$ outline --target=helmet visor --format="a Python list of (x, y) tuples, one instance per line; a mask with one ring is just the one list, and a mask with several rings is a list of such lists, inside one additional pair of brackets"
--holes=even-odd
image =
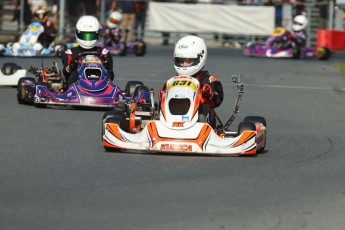
[(188, 67), (193, 66), (198, 64), (199, 60), (199, 58), (187, 58), (175, 57), (175, 65), (179, 67)]
[(114, 18), (110, 18), (109, 21), (110, 23), (114, 24), (118, 24), (118, 20)]
[(303, 26), (303, 23), (301, 23), (294, 21), (294, 25), (301, 26)]
[(98, 31), (96, 32), (88, 32), (78, 31), (77, 30), (76, 35), (79, 39), (86, 41), (89, 41), (98, 40), (99, 36), (99, 32)]

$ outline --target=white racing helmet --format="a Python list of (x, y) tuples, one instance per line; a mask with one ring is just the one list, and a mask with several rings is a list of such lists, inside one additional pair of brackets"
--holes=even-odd
[(108, 19), (106, 23), (107, 23), (107, 26), (111, 29), (118, 27), (119, 24), (121, 23), (122, 17), (121, 13), (117, 11), (115, 11), (110, 14)]
[(293, 21), (292, 30), (297, 32), (303, 30), (307, 27), (308, 21), (307, 17), (304, 15), (298, 15), (294, 17)]
[(99, 36), (100, 25), (98, 20), (96, 17), (87, 15), (79, 18), (76, 25), (76, 40), (79, 46), (80, 46), (85, 49), (90, 49), (96, 46), (97, 42), (98, 42)]
[[(174, 66), (176, 71), (178, 75), (189, 75), (191, 76), (197, 73), (204, 68), (207, 58), (207, 48), (205, 43), (203, 39), (197, 36), (190, 35), (183, 37), (176, 43), (174, 51)], [(192, 65), (187, 67), (182, 67), (180, 64), (180, 58), (191, 58), (195, 59)]]

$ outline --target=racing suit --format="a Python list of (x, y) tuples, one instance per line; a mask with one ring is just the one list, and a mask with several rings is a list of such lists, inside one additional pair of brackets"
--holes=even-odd
[(199, 108), (199, 114), (203, 114), (206, 118), (206, 122), (212, 126), (214, 128), (216, 128), (216, 121), (215, 114), (213, 109), (217, 107), (219, 107), (223, 100), (224, 95), (223, 90), (222, 84), (221, 83), (215, 76), (211, 75), (210, 75), (208, 71), (204, 70), (205, 71), (201, 71), (193, 76), (193, 77), (198, 79), (201, 84), (202, 89), (204, 84), (208, 84), (211, 88), (213, 93), (213, 98), (212, 96), (211, 100), (207, 100), (206, 103), (202, 104)]
[(306, 46), (307, 37), (308, 37), (306, 32), (302, 30), (303, 31), (297, 31), (292, 33), (292, 39), (299, 48), (302, 48)]
[(122, 30), (119, 28), (115, 28), (111, 29), (106, 26), (105, 25), (102, 29), (101, 33), (104, 39), (104, 44), (109, 47), (113, 46), (114, 44), (118, 44), (120, 41), (122, 37)]
[(296, 46), (299, 48), (303, 48), (306, 46), (307, 36), (306, 32), (304, 31), (292, 31), (290, 34), (289, 32), (285, 38), (284, 36), (284, 38), (277, 48), (281, 49), (282, 50), (290, 49), (295, 46)]
[[(219, 107), (223, 100), (224, 95), (223, 91), (223, 87), (221, 83), (215, 76), (211, 75), (210, 75), (208, 71), (204, 70), (205, 71), (201, 71), (193, 76), (193, 77), (198, 79), (200, 83), (200, 85), (201, 90), (206, 83), (210, 86), (213, 93), (213, 97), (209, 100), (208, 100), (203, 104), (199, 106), (199, 111), (198, 109), (199, 114), (203, 114), (206, 118), (206, 122), (212, 126), (214, 128), (216, 128), (216, 122), (215, 114), (213, 109), (217, 107)], [(166, 85), (164, 84), (162, 91), (162, 92), (165, 91)]]
[(77, 68), (78, 66), (74, 63), (77, 63), (79, 59), (81, 54), (84, 53), (95, 52), (97, 56), (98, 54), (103, 60), (103, 64), (105, 68), (108, 72), (108, 79), (112, 81), (113, 81), (114, 77), (113, 66), (113, 60), (112, 56), (109, 51), (106, 48), (98, 47), (97, 46), (91, 49), (83, 49), (82, 47), (78, 46), (73, 48), (72, 48), (64, 52), (62, 56), (63, 72), (67, 84), (66, 88), (67, 87), (78, 80), (78, 73)]
[(44, 48), (48, 48), (53, 41), (54, 43), (54, 41), (56, 37), (57, 31), (54, 25), (51, 21), (48, 20), (46, 23), (42, 24), (44, 28), (44, 32), (38, 37), (38, 42), (40, 42)]

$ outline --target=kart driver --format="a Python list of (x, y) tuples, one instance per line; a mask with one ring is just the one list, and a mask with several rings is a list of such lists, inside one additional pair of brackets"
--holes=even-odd
[(276, 44), (276, 48), (283, 50), (290, 49), (294, 46), (296, 46), (299, 48), (304, 48), (306, 45), (307, 35), (305, 30), (307, 26), (308, 22), (306, 16), (302, 15), (298, 15), (293, 18), (292, 32), (287, 33), (287, 34), (277, 46)]
[[(216, 123), (215, 114), (213, 109), (217, 107), (222, 103), (224, 94), (222, 85), (218, 78), (210, 74), (207, 70), (203, 70), (206, 63), (207, 57), (207, 48), (205, 43), (203, 39), (199, 37), (191, 35), (186, 35), (188, 36), (183, 37), (176, 43), (174, 51), (174, 67), (178, 75), (188, 75), (198, 79), (201, 84), (202, 96), (207, 101), (199, 107), (199, 114), (203, 114), (206, 118), (206, 122), (210, 124), (214, 128), (216, 128)], [(160, 91), (159, 96), (161, 98), (164, 92), (165, 84), (162, 91)]]
[(33, 21), (41, 23), (43, 25), (44, 29), (43, 33), (38, 37), (38, 42), (41, 43), (44, 48), (48, 48), (54, 41), (56, 37), (57, 31), (53, 23), (48, 18), (48, 14), (46, 8), (47, 7), (36, 7), (33, 12)]
[(122, 32), (120, 28), (119, 27), (120, 24), (122, 19), (122, 16), (120, 12), (115, 11), (110, 14), (108, 19), (106, 23), (107, 24), (102, 27), (102, 34), (104, 38), (104, 44), (109, 47), (113, 46), (113, 44), (118, 44), (120, 41), (122, 37)]
[(65, 87), (67, 87), (78, 80), (78, 74), (77, 70), (80, 56), (84, 53), (92, 52), (93, 53), (97, 53), (103, 60), (103, 64), (105, 68), (108, 72), (108, 77), (109, 81), (113, 81), (114, 77), (113, 66), (113, 60), (112, 56), (109, 51), (105, 48), (100, 47), (96, 46), (99, 39), (100, 27), (99, 21), (96, 17), (87, 15), (85, 16), (81, 16), (77, 22), (76, 27), (76, 39), (78, 46), (67, 50), (62, 56), (63, 69), (63, 73), (65, 77), (67, 84)]
[(291, 35), (290, 39), (295, 42), (296, 45), (300, 48), (302, 48), (306, 46), (307, 36), (306, 29), (308, 22), (308, 20), (306, 16), (304, 15), (298, 15), (294, 17), (293, 22), (292, 29), (293, 33)]

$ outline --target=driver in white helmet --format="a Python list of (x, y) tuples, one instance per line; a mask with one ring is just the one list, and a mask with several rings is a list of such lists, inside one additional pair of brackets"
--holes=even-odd
[[(174, 51), (174, 67), (176, 71), (177, 75), (188, 75), (198, 79), (201, 84), (202, 97), (206, 99), (206, 103), (199, 107), (199, 113), (204, 115), (207, 121), (214, 129), (216, 125), (216, 121), (215, 116), (213, 109), (217, 107), (222, 103), (224, 94), (222, 85), (218, 78), (212, 75), (206, 70), (203, 69), (206, 63), (207, 59), (207, 48), (205, 43), (203, 39), (197, 36), (189, 35), (183, 37), (176, 43)], [(159, 95), (161, 99), (161, 97), (164, 92), (164, 86)]]
[(302, 48), (306, 46), (307, 37), (306, 29), (308, 24), (308, 20), (306, 16), (304, 15), (298, 15), (294, 17), (293, 22), (292, 29), (293, 33), (292, 33), (290, 38), (289, 39), (293, 41), (298, 47)]
[(122, 16), (120, 12), (116, 11), (113, 11), (109, 16), (106, 23), (107, 24), (102, 27), (102, 35), (104, 39), (104, 44), (109, 47), (113, 46), (114, 44), (118, 44), (120, 41), (122, 37), (122, 31), (119, 26), (121, 22), (122, 18)]
[(79, 59), (82, 53), (89, 52), (95, 52), (103, 59), (103, 63), (108, 72), (108, 79), (112, 82), (114, 78), (113, 65), (113, 60), (112, 56), (109, 51), (105, 48), (100, 47), (96, 46), (99, 39), (100, 28), (100, 24), (97, 18), (93, 16), (86, 15), (79, 18), (76, 25), (76, 39), (78, 46), (67, 50), (62, 57), (63, 69), (63, 73), (66, 79), (67, 87), (71, 84), (77, 81), (78, 77), (77, 69), (78, 67)]

